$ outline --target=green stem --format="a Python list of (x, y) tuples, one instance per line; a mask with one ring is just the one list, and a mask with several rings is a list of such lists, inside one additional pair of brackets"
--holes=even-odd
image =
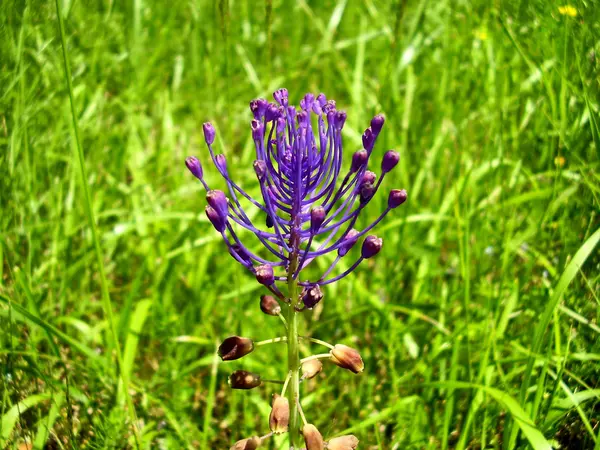
[(287, 321), (288, 327), (288, 370), (290, 374), (290, 380), (288, 388), (288, 397), (290, 408), (289, 437), (290, 441), (290, 447), (296, 449), (300, 449), (299, 421), (298, 410), (295, 406), (300, 401), (299, 384), (299, 371), (300, 365), (298, 343), (298, 320), (295, 305), (297, 297), (297, 281), (293, 276), (296, 270), (298, 263), (298, 252), (293, 252), (290, 256), (290, 263), (288, 271), (288, 293), (290, 300), (288, 307)]

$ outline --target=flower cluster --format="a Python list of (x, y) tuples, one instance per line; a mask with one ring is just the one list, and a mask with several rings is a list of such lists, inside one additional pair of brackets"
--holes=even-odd
[[(340, 344), (334, 346), (318, 340), (313, 340), (330, 348), (330, 353), (298, 360), (296, 313), (313, 307), (323, 299), (322, 287), (342, 279), (356, 269), (361, 262), (378, 254), (382, 247), (383, 239), (369, 233), (390, 211), (404, 203), (408, 197), (405, 190), (393, 189), (388, 193), (387, 206), (371, 224), (361, 229), (355, 228), (359, 216), (380, 188), (385, 177), (399, 163), (399, 154), (392, 150), (385, 152), (379, 165), (380, 176), (368, 169), (376, 142), (384, 124), (383, 115), (376, 115), (362, 135), (362, 148), (354, 152), (348, 168), (343, 167), (342, 131), (347, 117), (345, 112), (337, 109), (335, 101), (326, 99), (325, 95), (305, 94), (299, 109), (289, 104), (287, 89), (279, 89), (273, 95), (275, 102), (257, 99), (249, 103), (254, 119), (249, 123), (257, 155), (253, 165), (262, 196), (257, 200), (240, 187), (230, 176), (225, 156), (214, 152), (215, 130), (210, 122), (203, 125), (204, 137), (212, 160), (227, 186), (227, 193), (210, 187), (204, 178), (201, 164), (196, 157), (186, 158), (186, 165), (193, 175), (200, 180), (207, 192), (206, 216), (221, 235), (232, 257), (255, 276), (273, 294), (261, 296), (260, 308), (266, 314), (281, 317), (286, 326), (290, 374), (286, 378), (283, 394), (273, 399), (272, 433), (287, 431), (289, 422), (294, 422), (300, 407), (298, 381), (316, 376), (322, 369), (319, 357), (326, 357), (336, 364), (359, 374), (363, 369), (362, 359), (356, 350)], [(223, 360), (237, 359), (253, 351), (256, 346), (251, 339), (234, 336), (225, 340), (218, 351)], [(231, 387), (246, 389), (262, 385), (260, 375), (238, 370), (230, 376)], [(333, 253), (331, 264), (317, 278), (301, 280), (302, 271), (316, 259)], [(302, 432), (308, 450), (323, 448), (325, 444), (315, 427), (305, 422)], [(333, 275), (337, 265), (360, 240), (362, 247), (357, 258), (339, 273)], [(359, 441), (352, 436), (329, 440), (329, 449), (354, 449)], [(238, 237), (239, 229), (248, 231), (259, 240), (264, 251), (255, 252)], [(264, 438), (253, 437), (236, 443), (232, 449), (256, 449)], [(260, 228), (256, 223), (256, 214), (248, 214), (241, 203), (256, 207), (266, 226)], [(287, 321), (283, 318), (280, 301), (288, 305)], [(291, 423), (290, 434), (295, 433), (298, 425)], [(289, 382), (289, 398), (283, 397)], [(281, 291), (282, 282), (289, 292)], [(291, 435), (291, 446), (296, 445)]]

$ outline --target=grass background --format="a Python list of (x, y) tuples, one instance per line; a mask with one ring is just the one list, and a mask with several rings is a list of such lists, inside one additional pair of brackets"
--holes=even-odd
[[(211, 185), (222, 186), (204, 148), (201, 123), (210, 119), (218, 129), (217, 148), (228, 156), (230, 170), (243, 186), (256, 193), (247, 102), (285, 85), (296, 103), (306, 91), (323, 92), (349, 113), (344, 135), (346, 155), (360, 147), (360, 136), (373, 114), (383, 112), (388, 120), (375, 150), (375, 164), (388, 147), (401, 151), (401, 163), (383, 188), (407, 188), (410, 200), (377, 228), (385, 243), (382, 253), (340, 283), (327, 287), (322, 305), (300, 321), (303, 334), (360, 348), (367, 370), (359, 377), (327, 365), (322, 376), (303, 387), (304, 411), (326, 437), (352, 432), (359, 437), (363, 449), (600, 448), (600, 358), (599, 155), (600, 7), (596, 1), (573, 1), (570, 11), (556, 1), (272, 1), (61, 1), (66, 54), (72, 71), (72, 94), (96, 231), (90, 227), (55, 3), (38, 0), (4, 0), (0, 6), (0, 345), (0, 445), (4, 448), (135, 448), (130, 421), (138, 423), (140, 448), (226, 448), (239, 438), (266, 432), (271, 386), (247, 392), (230, 391), (225, 381), (230, 370), (244, 367), (275, 379), (285, 374), (285, 346), (274, 344), (234, 363), (218, 363), (214, 347), (230, 333), (264, 339), (283, 334), (279, 320), (263, 316), (257, 306), (262, 289), (233, 262), (203, 214), (204, 194), (182, 164), (188, 154), (200, 156)], [(363, 227), (384, 208), (385, 194), (369, 205)], [(266, 448), (285, 448), (284, 438), (270, 440)], [(322, 350), (302, 346), (302, 355)]]

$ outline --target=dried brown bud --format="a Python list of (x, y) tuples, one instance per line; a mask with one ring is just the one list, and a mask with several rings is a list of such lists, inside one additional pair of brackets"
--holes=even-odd
[(237, 336), (231, 336), (224, 340), (220, 346), (219, 345), (218, 353), (222, 360), (225, 361), (236, 360), (248, 354), (253, 351), (254, 347), (253, 341), (251, 339)]
[(328, 450), (354, 450), (358, 448), (359, 440), (353, 435), (345, 435), (329, 440), (327, 447)]
[(290, 412), (289, 403), (288, 399), (277, 394), (273, 394), (272, 409), (269, 418), (269, 423), (270, 429), (273, 433), (278, 434), (287, 432), (288, 428)]
[(307, 424), (302, 428), (302, 432), (306, 446), (306, 450), (325, 450), (325, 445), (322, 436), (315, 426), (311, 424)]
[(278, 302), (273, 296), (269, 295), (261, 295), (260, 308), (262, 312), (268, 315), (276, 316), (281, 313), (281, 307)]
[(257, 387), (261, 385), (261, 380), (259, 375), (246, 371), (242, 370), (238, 370), (229, 375), (229, 383), (232, 389), (251, 389)]
[(331, 351), (331, 361), (340, 367), (347, 369), (357, 374), (364, 370), (364, 363), (358, 351), (343, 344), (336, 344)]
[(261, 439), (255, 435), (254, 437), (243, 439), (235, 443), (229, 450), (254, 450), (259, 447), (261, 443)]
[(302, 364), (302, 379), (312, 379), (322, 371), (323, 365), (321, 361), (317, 359), (307, 361)]

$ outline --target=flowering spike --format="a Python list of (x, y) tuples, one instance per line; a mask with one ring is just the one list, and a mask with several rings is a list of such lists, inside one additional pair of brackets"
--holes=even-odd
[(266, 286), (270, 286), (270, 285), (274, 284), (275, 279), (274, 278), (274, 274), (273, 267), (268, 264), (264, 264), (259, 266), (255, 270), (256, 278), (258, 282)]
[(207, 205), (205, 209), (206, 215), (216, 230), (221, 233), (225, 232), (226, 226), (226, 220), (212, 207)]
[(234, 389), (240, 389), (245, 390), (252, 389), (261, 385), (262, 384), (260, 375), (246, 371), (242, 370), (238, 370), (229, 375), (229, 385)]
[(216, 132), (213, 126), (210, 122), (207, 122), (203, 124), (203, 129), (205, 140), (208, 146), (213, 144), (215, 138)]
[(212, 190), (207, 193), (207, 201), (212, 208), (217, 212), (222, 219), (226, 219), (228, 215), (228, 205), (227, 198), (223, 192), (219, 190)]
[(388, 150), (384, 155), (381, 166), (382, 173), (386, 173), (390, 171), (398, 164), (400, 156), (399, 153), (392, 150)]
[(364, 370), (364, 363), (358, 351), (352, 348), (342, 344), (336, 344), (331, 351), (331, 361), (340, 367), (347, 369), (357, 374)]
[(236, 360), (250, 353), (254, 350), (254, 344), (251, 339), (237, 336), (231, 336), (224, 340), (218, 349), (218, 353), (222, 360), (225, 361)]
[(269, 295), (262, 295), (260, 299), (260, 308), (263, 313), (268, 315), (275, 316), (279, 315), (281, 312), (281, 307), (278, 302), (273, 296)]
[(272, 409), (269, 418), (269, 423), (270, 429), (273, 433), (278, 434), (284, 433), (288, 431), (289, 418), (290, 414), (289, 402), (288, 399), (277, 394), (273, 394)]
[(198, 179), (201, 180), (203, 179), (203, 171), (202, 166), (199, 160), (194, 156), (191, 156), (186, 158), (185, 163), (190, 172)]
[(405, 189), (399, 190), (394, 188), (390, 193), (388, 199), (388, 207), (392, 209), (397, 207), (403, 204), (407, 199), (407, 193)]
[(369, 235), (364, 241), (362, 246), (361, 253), (363, 258), (367, 259), (372, 257), (376, 255), (382, 249), (383, 242), (382, 238), (378, 238), (373, 235)]

